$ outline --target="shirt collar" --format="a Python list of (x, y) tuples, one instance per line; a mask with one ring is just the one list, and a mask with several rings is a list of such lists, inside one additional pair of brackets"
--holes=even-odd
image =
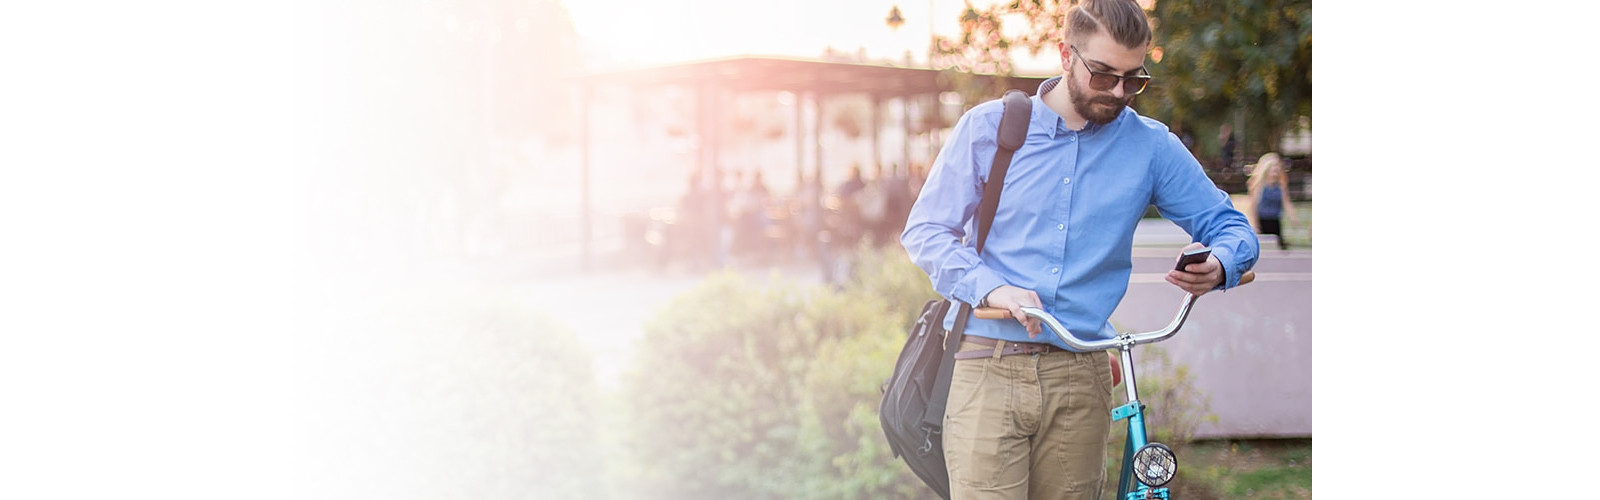
[(1048, 79), (1040, 84), (1035, 95), (1033, 96), (1034, 102), (1031, 118), (1034, 125), (1046, 131), (1053, 140), (1060, 131), (1066, 128), (1064, 119), (1047, 106), (1041, 97), (1058, 85), (1063, 77), (1057, 76)]
[[(1035, 105), (1032, 114), (1032, 120), (1035, 125), (1040, 126), (1047, 130), (1053, 140), (1060, 132), (1071, 130), (1067, 127), (1063, 118), (1042, 102), (1042, 96), (1056, 87), (1062, 80), (1061, 75), (1047, 79), (1040, 84), (1036, 93), (1033, 97)], [(1105, 126), (1089, 121), (1082, 130), (1074, 131), (1080, 134), (1092, 134)], [(1121, 113), (1113, 122), (1121, 119)]]

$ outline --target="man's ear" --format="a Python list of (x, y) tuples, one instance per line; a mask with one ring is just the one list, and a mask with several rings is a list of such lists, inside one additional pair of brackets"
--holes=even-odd
[(1062, 71), (1066, 71), (1070, 69), (1070, 60), (1071, 54), (1069, 50), (1069, 45), (1064, 41), (1062, 42), (1058, 42), (1058, 50), (1061, 56)]

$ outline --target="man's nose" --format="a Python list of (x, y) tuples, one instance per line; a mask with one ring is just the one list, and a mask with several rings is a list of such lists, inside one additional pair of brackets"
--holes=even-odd
[(1124, 85), (1122, 80), (1118, 80), (1109, 91), (1115, 97), (1120, 99), (1125, 97)]

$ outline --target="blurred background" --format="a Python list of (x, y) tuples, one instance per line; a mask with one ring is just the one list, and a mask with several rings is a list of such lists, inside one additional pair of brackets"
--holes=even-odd
[[(4, 245), (7, 282), (46, 284), (17, 288), (7, 318), (35, 331), (28, 348), (7, 349), (7, 387), (46, 403), (24, 406), (6, 441), (25, 443), (13, 469), (32, 498), (74, 497), (87, 491), (240, 498), (927, 498), (921, 483), (889, 451), (876, 419), (880, 391), (918, 306), (936, 295), (896, 242), (907, 212), (954, 121), (970, 107), (1061, 73), (1055, 46), (1066, 1), (844, 1), (345, 0), (225, 9), (208, 5), (107, 6), (88, 16), (69, 6), (12, 8), (6, 46), (31, 68), (5, 105), (44, 116), (5, 138), (7, 154), (26, 153), (0, 201), (43, 246)], [(1169, 125), (1240, 210), (1249, 210), (1249, 174), (1263, 153), (1280, 153), (1299, 220), (1264, 240), (1257, 284), (1203, 299), (1182, 336), (1140, 354), (1141, 388), (1153, 404), (1156, 437), (1180, 450), (1184, 498), (1309, 498), (1311, 480), (1312, 2), (1148, 0), (1157, 35), (1146, 63), (1155, 80), (1132, 107)], [(1158, 278), (1189, 237), (1151, 210), (1136, 234), (1134, 279), (1113, 321), (1121, 329), (1151, 329), (1165, 322), (1182, 295)], [(59, 190), (23, 188), (38, 179)]]
[[(890, 455), (876, 420), (879, 392), (918, 305), (936, 295), (896, 242), (907, 211), (950, 128), (963, 111), (1012, 87), (1033, 94), (1044, 79), (1058, 74), (1061, 2), (855, 1), (783, 2), (462, 1), (360, 3), (326, 13), (301, 49), (319, 65), (308, 138), (326, 152), (306, 175), (308, 251), (319, 270), (313, 317), (332, 329), (305, 340), (308, 439), (304, 475), (316, 494), (394, 498), (877, 498), (925, 496), (915, 477)], [(1132, 106), (1169, 124), (1236, 204), (1248, 204), (1248, 175), (1262, 153), (1281, 153), (1300, 220), (1285, 232), (1286, 251), (1265, 235), (1259, 284), (1204, 300), (1183, 336), (1146, 355), (1162, 440), (1192, 445), (1186, 492), (1203, 498), (1310, 497), (1311, 193), (1311, 3), (1174, 1), (1143, 2), (1158, 28), (1147, 66), (1156, 80)], [(1188, 237), (1152, 212), (1139, 231), (1134, 284), (1114, 320), (1122, 329), (1155, 328), (1169, 318), (1181, 295), (1157, 278)]]

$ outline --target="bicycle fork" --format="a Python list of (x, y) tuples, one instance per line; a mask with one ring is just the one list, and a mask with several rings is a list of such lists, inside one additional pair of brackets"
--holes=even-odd
[(1143, 414), (1144, 407), (1138, 398), (1136, 382), (1130, 344), (1120, 346), (1122, 380), (1126, 387), (1128, 403), (1111, 410), (1113, 422), (1124, 419), (1128, 420), (1125, 444), (1117, 491), (1117, 500), (1170, 499), (1169, 490), (1163, 486), (1175, 475), (1176, 460), (1169, 448), (1160, 443), (1147, 443), (1146, 426)]

